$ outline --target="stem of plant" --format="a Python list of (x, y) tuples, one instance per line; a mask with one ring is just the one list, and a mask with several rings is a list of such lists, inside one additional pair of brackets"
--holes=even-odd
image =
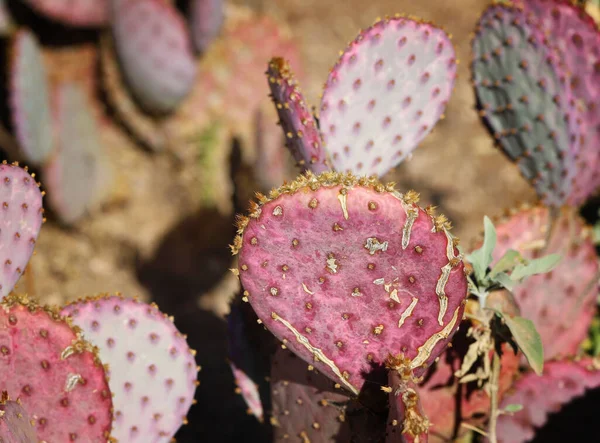
[(497, 443), (497, 436), (496, 431), (497, 423), (497, 419), (499, 415), (498, 406), (498, 390), (500, 371), (500, 358), (497, 352), (494, 352), (493, 362), (492, 366), (491, 383), (490, 381), (491, 410), (489, 426), (489, 431), (488, 429), (490, 443)]

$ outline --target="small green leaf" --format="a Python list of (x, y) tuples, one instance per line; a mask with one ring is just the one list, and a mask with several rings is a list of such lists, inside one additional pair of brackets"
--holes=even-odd
[(559, 263), (562, 258), (560, 254), (552, 254), (530, 261), (524, 265), (517, 265), (511, 274), (511, 279), (514, 281), (520, 281), (527, 277), (537, 274), (542, 274), (550, 271)]
[(520, 411), (523, 409), (523, 405), (519, 404), (509, 404), (504, 407), (504, 411), (511, 413), (515, 413)]
[(493, 279), (495, 275), (501, 272), (505, 272), (510, 270), (514, 268), (522, 258), (519, 252), (510, 248), (497, 262), (492, 269), (489, 276)]
[(495, 227), (489, 218), (485, 215), (484, 220), (484, 241), (482, 247), (472, 252), (467, 258), (473, 266), (476, 278), (480, 283), (485, 277), (486, 271), (493, 259), (492, 254), (496, 244), (496, 239), (497, 239)]
[(511, 280), (510, 276), (503, 272), (500, 272), (493, 277), (492, 280), (493, 281), (498, 283), (508, 290), (512, 292), (517, 283), (512, 280)]
[(530, 365), (537, 375), (541, 375), (543, 371), (544, 358), (543, 347), (541, 338), (532, 321), (518, 316), (511, 318), (507, 316), (503, 316), (506, 324), (512, 334), (515, 341), (526, 357)]

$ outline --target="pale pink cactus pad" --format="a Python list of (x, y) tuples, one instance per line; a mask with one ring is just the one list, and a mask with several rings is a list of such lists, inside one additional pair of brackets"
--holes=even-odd
[(155, 306), (119, 296), (101, 296), (78, 301), (65, 307), (61, 313), (71, 316), (75, 324), (83, 329), (86, 338), (99, 347), (101, 360), (109, 366), (110, 386), (113, 397), (115, 419), (111, 436), (120, 441), (134, 443), (168, 443), (184, 421), (187, 413), (193, 402), (197, 381), (197, 368), (192, 350), (188, 346), (185, 338), (177, 329), (170, 318)]
[(107, 24), (109, 16), (109, 10), (110, 0), (23, 0), (23, 2), (28, 4), (33, 9), (53, 20), (72, 26), (93, 27), (101, 26)]
[(31, 256), (43, 222), (42, 194), (36, 181), (26, 170), (14, 165), (3, 163), (0, 167), (0, 215), (0, 263), (2, 263), (2, 270), (0, 274), (0, 298), (9, 294), (12, 290), (24, 271)]
[(339, 171), (347, 171), (360, 174), (381, 176), (405, 159), (429, 133), (443, 114), (452, 91), (456, 75), (455, 51), (446, 33), (430, 24), (402, 17), (395, 17), (380, 21), (361, 33), (350, 44), (331, 71), (325, 87), (321, 103), (320, 126), (325, 147), (331, 156), (334, 168)]
[(238, 224), (240, 236), (235, 239), (232, 250), (239, 253), (239, 275), (252, 307), (268, 329), (296, 354), (351, 392), (357, 395), (364, 381), (363, 375), (392, 355), (403, 354), (412, 361), (410, 367), (417, 375), (439, 355), (458, 327), (463, 314), (467, 286), (462, 262), (455, 248), (455, 240), (448, 231), (449, 224), (444, 216), (435, 217), (431, 208), (426, 211), (415, 205), (419, 195), (412, 190), (403, 195), (375, 180), (331, 172), (315, 176), (309, 173), (271, 193), (270, 197), (259, 196), (260, 205), (253, 204), (249, 218), (241, 217)]
[(0, 389), (20, 398), (24, 408), (36, 420), (35, 429), (40, 439), (51, 442), (83, 441), (93, 443), (106, 443), (111, 429), (112, 409), (111, 393), (106, 379), (104, 367), (98, 359), (95, 349), (62, 317), (56, 312), (39, 306), (24, 298), (11, 295), (2, 302), (0, 308), (0, 373), (10, 375), (0, 380)]
[(496, 261), (509, 249), (517, 250), (528, 260), (545, 254), (558, 253), (563, 257), (555, 269), (545, 274), (531, 276), (515, 288), (514, 295), (522, 316), (533, 321), (541, 336), (544, 350), (544, 358), (549, 360), (559, 356), (575, 355), (586, 336), (595, 310), (594, 306), (598, 295), (597, 275), (599, 271), (597, 259), (590, 229), (584, 225), (582, 218), (564, 209), (554, 224), (553, 231), (547, 245), (546, 240), (549, 223), (549, 210), (543, 206), (512, 211), (510, 215), (496, 226), (498, 242), (493, 254)]
[(231, 368), (236, 386), (236, 393), (239, 393), (243, 398), (248, 408), (248, 413), (254, 415), (259, 421), (263, 422), (264, 414), (257, 385), (253, 381), (245, 372), (237, 368), (233, 363), (229, 363)]

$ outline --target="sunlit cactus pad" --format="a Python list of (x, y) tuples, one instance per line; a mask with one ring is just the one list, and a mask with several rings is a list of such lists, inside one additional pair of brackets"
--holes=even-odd
[(533, 321), (542, 339), (545, 359), (550, 359), (560, 356), (575, 355), (581, 343), (587, 335), (594, 312), (597, 297), (599, 292), (597, 283), (599, 268), (591, 231), (580, 217), (566, 210), (562, 211), (552, 227), (553, 231), (547, 244), (547, 231), (550, 226), (550, 214), (546, 207), (541, 206), (511, 211), (509, 215), (496, 224), (498, 242), (493, 254), (496, 261), (509, 249), (517, 250), (527, 259), (533, 259), (543, 254), (558, 253), (563, 257), (555, 269), (546, 274), (531, 276), (515, 288), (514, 297), (520, 309), (522, 316)]
[(64, 84), (56, 91), (55, 102), (57, 133), (57, 151), (51, 160), (44, 168), (45, 183), (49, 191), (49, 202), (61, 221), (67, 224), (73, 223), (83, 216), (94, 204), (106, 185), (106, 181), (110, 174), (104, 154), (96, 121), (85, 93), (76, 84)]
[(425, 211), (417, 206), (418, 194), (412, 191), (403, 195), (373, 179), (357, 178), (349, 174), (325, 173), (318, 176), (309, 173), (273, 192), (267, 197), (259, 195), (259, 204), (253, 204), (248, 218), (241, 217), (238, 224), (240, 236), (235, 239), (233, 250), (239, 253), (239, 274), (250, 303), (267, 328), (294, 352), (350, 392), (357, 394), (364, 382), (364, 373), (369, 372), (372, 364), (382, 363), (389, 354), (402, 354), (411, 359), (411, 368), (418, 374), (441, 352), (456, 330), (461, 320), (466, 294), (466, 280), (461, 259), (455, 248), (455, 240), (448, 231), (449, 223), (444, 216), (435, 217), (431, 209)]
[(114, 413), (115, 417), (112, 436), (120, 441), (135, 443), (149, 442), (168, 443), (185, 420), (186, 415), (192, 404), (197, 383), (197, 368), (192, 350), (188, 347), (185, 337), (177, 330), (171, 318), (160, 312), (156, 305), (149, 305), (133, 299), (107, 295), (80, 300), (65, 307), (62, 311), (63, 315), (70, 315), (77, 326), (81, 327), (86, 338), (99, 347), (101, 360), (109, 365), (110, 387), (113, 394)]
[(0, 273), (0, 298), (9, 294), (24, 271), (31, 256), (43, 222), (42, 194), (34, 178), (24, 169), (4, 162), (0, 167), (0, 220), (1, 224), (0, 235), (0, 262), (2, 266)]
[(53, 137), (47, 74), (42, 55), (37, 39), (34, 34), (27, 30), (20, 30), (14, 38), (12, 49), (12, 62), (10, 68), (10, 88), (9, 86), (11, 114), (15, 135), (24, 158), (33, 165), (39, 165), (48, 159), (53, 147)]
[(6, 391), (20, 397), (23, 406), (35, 421), (35, 429), (40, 439), (50, 442), (86, 441), (92, 443), (106, 443), (111, 427), (111, 394), (106, 380), (104, 367), (98, 359), (96, 350), (80, 336), (78, 330), (56, 312), (39, 306), (24, 298), (11, 295), (2, 302), (0, 308), (0, 373), (7, 374), (0, 383), (0, 391)]
[(169, 113), (187, 96), (193, 86), (197, 71), (196, 62), (193, 55), (189, 33), (183, 18), (173, 6), (161, 0), (123, 0), (116, 2), (112, 25), (115, 46), (124, 76), (133, 95), (144, 108), (153, 113)]
[(456, 74), (456, 62), (454, 49), (447, 34), (429, 23), (402, 17), (395, 17), (379, 21), (361, 33), (351, 42), (330, 73), (324, 91), (321, 103), (320, 124), (325, 146), (331, 156), (334, 168), (339, 171), (349, 171), (360, 174), (381, 176), (408, 156), (432, 129), (443, 113), (452, 91)]
[(71, 26), (92, 27), (96, 27), (108, 24), (110, 2), (113, 0), (22, 0), (35, 10), (51, 19)]
[(523, 176), (533, 184), (538, 194), (547, 205), (561, 206), (570, 194), (575, 171), (575, 158), (579, 149), (580, 137), (579, 118), (576, 111), (574, 97), (566, 77), (567, 73), (560, 65), (560, 53), (547, 42), (543, 32), (527, 14), (520, 9), (502, 5), (488, 7), (480, 19), (472, 45), (473, 52), (472, 73), (481, 115), (505, 154), (517, 163)]

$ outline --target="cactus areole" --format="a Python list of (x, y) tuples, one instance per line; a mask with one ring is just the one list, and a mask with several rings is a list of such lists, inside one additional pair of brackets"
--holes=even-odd
[(258, 195), (259, 203), (252, 204), (250, 216), (238, 218), (239, 235), (232, 246), (233, 253), (239, 252), (239, 273), (244, 290), (244, 299), (248, 300), (265, 326), (291, 350), (347, 390), (357, 395), (364, 381), (363, 375), (392, 355), (404, 355), (417, 377), (445, 347), (458, 327), (463, 315), (467, 284), (462, 261), (456, 249), (456, 239), (448, 232), (449, 224), (445, 216), (435, 216), (431, 207), (424, 211), (416, 205), (418, 194), (413, 191), (402, 194), (374, 179), (358, 178), (350, 174), (327, 172), (318, 176), (308, 173), (272, 192), (269, 197)]

